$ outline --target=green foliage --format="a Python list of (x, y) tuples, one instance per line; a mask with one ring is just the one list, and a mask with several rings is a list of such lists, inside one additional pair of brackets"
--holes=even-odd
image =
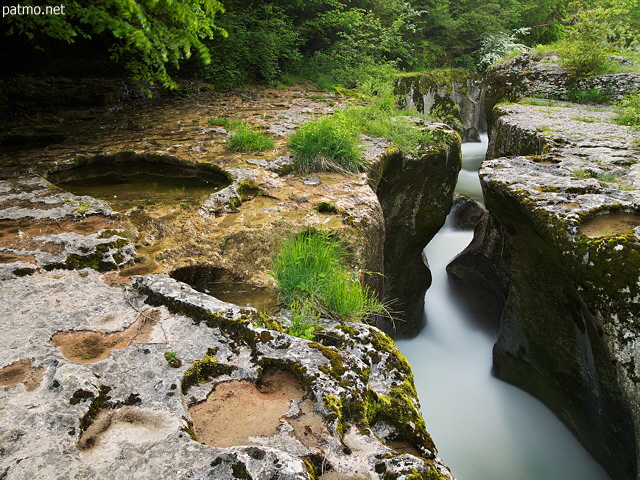
[(348, 123), (344, 115), (337, 115), (326, 116), (314, 121), (308, 122), (294, 132), (289, 139), (289, 145), (295, 156), (295, 168), (299, 171), (304, 173), (322, 171), (355, 172), (362, 170), (364, 165), (362, 154), (358, 146), (358, 130)]
[(584, 104), (589, 103), (606, 103), (610, 101), (611, 97), (607, 91), (603, 91), (596, 88), (586, 89), (579, 89), (572, 89), (567, 92), (567, 97), (571, 102)]
[(280, 288), (279, 298), (283, 304), (290, 307), (296, 304), (295, 311), (310, 318), (309, 322), (314, 323), (319, 315), (330, 318), (357, 321), (362, 321), (371, 315), (377, 313), (384, 313), (384, 307), (369, 291), (367, 287), (363, 287), (356, 275), (351, 274), (345, 263), (345, 249), (343, 243), (326, 232), (310, 230), (284, 242), (274, 259), (272, 273)]
[(640, 92), (635, 92), (637, 93), (627, 95), (618, 101), (615, 105), (618, 113), (616, 118), (616, 122), (623, 125), (627, 125), (640, 128)]
[[(108, 40), (111, 59), (125, 66), (131, 73), (134, 79), (144, 85), (158, 83), (162, 86), (172, 88), (176, 86), (167, 70), (167, 65), (178, 69), (180, 60), (189, 58), (195, 50), (206, 64), (210, 61), (209, 51), (201, 40), (212, 37), (215, 33), (223, 35), (227, 33), (214, 24), (216, 14), (224, 10), (219, 0), (184, 0), (177, 2), (170, 0), (100, 0), (92, 2), (75, 0), (65, 3), (65, 15), (12, 15), (5, 18), (9, 25), (8, 34), (23, 35), (44, 49), (51, 38), (71, 43), (80, 38), (88, 39), (101, 36)], [(46, 0), (41, 6), (56, 6), (61, 3), (56, 0)]]
[(254, 127), (244, 122), (241, 122), (234, 126), (235, 131), (230, 136), (227, 144), (227, 148), (232, 151), (239, 152), (248, 152), (263, 151), (273, 149), (275, 145), (273, 141), (262, 132)]
[(230, 123), (230, 120), (226, 118), (208, 118), (208, 123), (213, 126), (217, 126), (228, 127)]
[(170, 366), (174, 368), (178, 368), (182, 365), (182, 361), (177, 357), (177, 353), (175, 351), (171, 350), (164, 353), (164, 355), (165, 359), (169, 365)]
[(293, 25), (293, 19), (286, 14), (277, 2), (248, 2), (237, 0), (224, 1), (227, 13), (220, 18), (218, 23), (229, 35), (218, 35), (206, 44), (210, 47), (212, 62), (202, 68), (202, 77), (222, 89), (240, 86), (246, 83), (259, 82), (274, 84), (282, 76), (285, 65), (292, 66), (301, 60), (302, 56), (299, 49), (301, 41), (301, 30)]
[(285, 333), (307, 340), (313, 340), (315, 336), (315, 332), (319, 327), (318, 321), (319, 315), (313, 306), (313, 302), (307, 299), (300, 301), (295, 300), (289, 306), (291, 318), (291, 322)]
[(437, 141), (428, 130), (415, 125), (417, 112), (413, 111), (402, 111), (397, 108), (391, 81), (366, 79), (359, 90), (363, 98), (364, 106), (352, 106), (333, 114), (305, 124), (290, 137), (289, 145), (294, 153), (296, 168), (302, 172), (333, 171), (343, 171), (356, 172), (363, 168), (363, 158), (358, 146), (358, 135), (362, 134), (390, 140), (406, 152), (414, 152), (419, 146)]
[(617, 67), (610, 61), (610, 55), (618, 53), (620, 49), (627, 49), (637, 47), (640, 33), (640, 7), (637, 1), (629, 0), (621, 0), (614, 2), (607, 0), (578, 0), (570, 3), (564, 29), (564, 38), (555, 45), (563, 64), (569, 71), (578, 76), (607, 73), (614, 71)]
[(582, 169), (577, 169), (572, 171), (572, 176), (575, 178), (580, 179), (584, 179), (591, 178), (592, 176), (590, 171)]
[(529, 49), (527, 46), (519, 42), (516, 37), (518, 33), (523, 34), (529, 32), (525, 29), (521, 29), (520, 31), (513, 34), (508, 34), (501, 32), (494, 34), (486, 33), (480, 39), (480, 48), (477, 52), (478, 57), (477, 66), (481, 71), (486, 71), (490, 66), (499, 61), (508, 59)]
[(336, 206), (329, 202), (325, 201), (320, 201), (314, 208), (320, 213), (337, 213), (337, 209)]

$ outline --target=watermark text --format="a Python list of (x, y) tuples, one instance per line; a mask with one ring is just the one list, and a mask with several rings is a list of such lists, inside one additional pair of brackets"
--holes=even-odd
[(12, 16), (35, 15), (65, 15), (65, 5), (58, 5), (54, 6), (50, 5), (45, 6), (19, 5), (12, 6), (2, 6), (2, 17)]

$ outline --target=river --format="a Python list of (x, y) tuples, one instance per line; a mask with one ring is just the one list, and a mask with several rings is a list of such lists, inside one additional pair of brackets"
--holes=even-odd
[[(397, 341), (399, 348), (411, 363), (425, 421), (442, 458), (459, 480), (610, 480), (608, 476), (556, 416), (540, 402), (526, 393), (491, 376), (492, 348), (496, 339), (494, 335), (474, 325), (474, 320), (458, 306), (449, 290), (445, 267), (471, 240), (473, 232), (453, 230), (448, 221), (425, 249), (434, 280), (426, 295), (427, 325), (415, 339)], [(463, 169), (460, 174), (457, 191), (478, 199), (482, 198), (477, 170), (486, 149), (486, 136), (481, 144), (463, 144)]]

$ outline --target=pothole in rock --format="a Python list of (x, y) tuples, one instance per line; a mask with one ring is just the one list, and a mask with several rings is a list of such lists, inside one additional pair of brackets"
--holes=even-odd
[(208, 195), (229, 185), (230, 181), (228, 173), (216, 166), (207, 164), (201, 165), (191, 165), (173, 157), (157, 155), (138, 155), (131, 153), (123, 153), (118, 155), (97, 157), (88, 165), (48, 174), (47, 179), (59, 187), (76, 195), (87, 195), (108, 201), (114, 210), (124, 213), (134, 208), (142, 209), (168, 205), (184, 209), (200, 204)]
[(591, 238), (595, 238), (626, 233), (632, 231), (635, 227), (640, 226), (640, 214), (632, 213), (605, 213), (595, 215), (590, 217), (579, 226), (578, 230), (582, 233)]
[(21, 383), (24, 383), (27, 391), (33, 391), (39, 386), (42, 380), (44, 372), (44, 367), (38, 368), (32, 366), (32, 359), (22, 359), (0, 369), (0, 385), (6, 387), (13, 387)]
[(244, 282), (236, 281), (236, 277), (225, 269), (204, 265), (196, 265), (177, 269), (170, 273), (171, 277), (177, 280), (188, 284), (196, 290), (213, 296), (222, 301), (241, 306), (253, 307), (259, 311), (274, 314), (278, 309), (278, 303), (277, 292), (273, 288), (249, 284)]
[[(241, 445), (264, 443), (259, 441), (277, 434), (278, 428), (285, 420), (284, 416), (290, 409), (292, 401), (302, 399), (307, 393), (293, 374), (279, 369), (268, 369), (262, 376), (257, 385), (247, 381), (231, 381), (217, 384), (205, 401), (189, 407), (189, 411), (193, 424), (193, 430), (198, 441), (205, 444), (222, 448)], [(286, 420), (293, 426), (294, 434), (302, 443), (311, 448), (317, 445), (322, 435), (328, 435), (324, 421), (320, 415), (313, 411), (313, 406), (311, 400), (303, 400), (300, 405), (300, 410), (293, 419)]]
[(126, 329), (118, 332), (86, 331), (58, 332), (52, 337), (51, 344), (59, 348), (64, 357), (71, 361), (78, 363), (94, 363), (108, 358), (112, 350), (127, 348), (131, 345), (148, 341), (151, 333), (159, 318), (159, 310), (148, 310), (139, 315), (137, 319)]
[(116, 409), (109, 408), (101, 411), (81, 435), (78, 442), (78, 449), (82, 451), (89, 451), (93, 449), (100, 449), (123, 442), (131, 444), (137, 444), (160, 441), (164, 439), (179, 427), (179, 422), (167, 412), (149, 410), (133, 406), (126, 406)]

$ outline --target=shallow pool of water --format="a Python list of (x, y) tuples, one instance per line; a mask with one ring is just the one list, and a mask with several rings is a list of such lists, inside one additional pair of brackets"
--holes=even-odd
[(101, 162), (50, 175), (49, 180), (59, 187), (76, 195), (87, 195), (108, 201), (112, 208), (123, 213), (132, 208), (160, 205), (190, 206), (200, 202), (208, 195), (228, 185), (228, 180), (221, 174), (184, 166), (144, 161), (134, 161), (130, 162)]

